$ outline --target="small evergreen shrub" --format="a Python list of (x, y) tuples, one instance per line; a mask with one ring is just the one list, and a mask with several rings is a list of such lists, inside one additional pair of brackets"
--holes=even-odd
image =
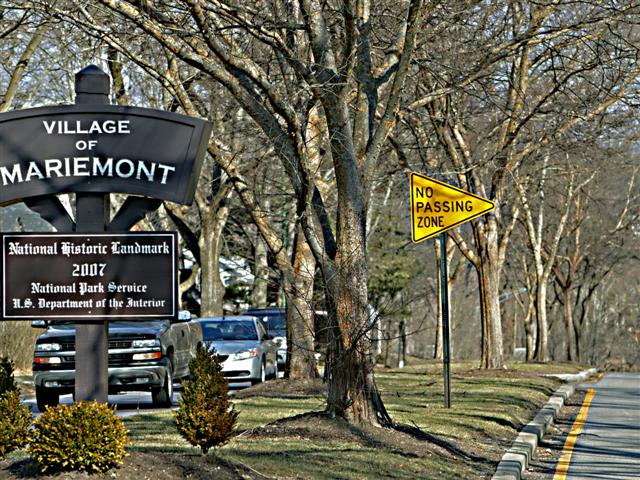
[(189, 364), (190, 372), (190, 380), (185, 383), (178, 410), (175, 415), (178, 432), (191, 444), (200, 447), (203, 454), (207, 453), (210, 448), (220, 446), (227, 442), (231, 438), (237, 419), (237, 414), (228, 398), (227, 382), (222, 373), (222, 368), (214, 352), (210, 352), (204, 347), (199, 347), (196, 355)]
[(29, 408), (22, 404), (19, 395), (19, 390), (15, 381), (13, 373), (13, 364), (7, 357), (3, 357), (0, 361), (0, 458), (13, 451), (26, 445), (28, 438), (28, 434), (32, 421), (31, 414)]
[(35, 422), (35, 428), (31, 435), (28, 451), (36, 460), (41, 473), (49, 472), (70, 471), (105, 472), (118, 464), (122, 464), (126, 455), (125, 446), (130, 443), (123, 423), (115, 414), (113, 409), (102, 403), (82, 401), (71, 406), (63, 405), (48, 408)]
[(0, 459), (12, 451), (20, 448), (27, 444), (29, 431), (32, 421), (31, 414), (29, 408), (22, 404), (17, 390), (13, 390), (0, 395)]
[(7, 357), (2, 357), (0, 360), (0, 396), (9, 391), (17, 391), (18, 389), (14, 376), (14, 366), (12, 361)]

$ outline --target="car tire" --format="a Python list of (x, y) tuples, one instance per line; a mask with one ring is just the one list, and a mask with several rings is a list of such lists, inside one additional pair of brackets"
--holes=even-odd
[(57, 406), (59, 403), (59, 394), (46, 389), (44, 387), (40, 387), (36, 386), (35, 393), (36, 391), (36, 401), (38, 409), (42, 414), (48, 406)]
[(166, 370), (164, 385), (161, 387), (152, 389), (152, 402), (154, 406), (161, 407), (169, 407), (172, 405), (173, 391), (173, 375), (172, 371), (173, 369), (170, 363), (169, 366)]
[(251, 381), (252, 385), (255, 385), (264, 382), (266, 379), (266, 371), (264, 359), (261, 363), (260, 372), (260, 376), (256, 379), (252, 379)]

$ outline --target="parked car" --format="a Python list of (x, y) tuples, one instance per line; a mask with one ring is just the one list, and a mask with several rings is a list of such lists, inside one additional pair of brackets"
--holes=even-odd
[(276, 345), (259, 319), (252, 316), (225, 316), (199, 319), (203, 334), (204, 343), (210, 350), (214, 349), (221, 362), (223, 375), (231, 382), (243, 382), (250, 381), (253, 385), (262, 382), (269, 378), (276, 378), (278, 371)]
[(268, 333), (277, 345), (278, 367), (279, 371), (284, 371), (288, 355), (285, 308), (255, 308), (251, 307), (242, 314), (257, 317), (262, 321)]
[[(174, 381), (189, 378), (189, 361), (194, 358), (198, 346), (203, 344), (202, 332), (199, 323), (191, 318), (188, 312), (181, 312), (179, 320), (118, 320), (109, 322), (108, 341), (108, 368), (109, 394), (127, 391), (150, 391), (154, 405), (167, 407), (171, 405)], [(75, 323), (60, 321), (47, 322), (36, 320), (31, 325), (46, 330), (36, 338), (33, 368), (33, 374), (38, 408), (41, 412), (48, 406), (58, 405), (60, 394), (74, 393), (75, 383)]]

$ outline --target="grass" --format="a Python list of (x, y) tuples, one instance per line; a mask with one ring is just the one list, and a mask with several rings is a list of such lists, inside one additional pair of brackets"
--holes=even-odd
[(426, 472), (433, 472), (433, 478), (472, 478), (465, 475), (471, 473), (470, 467), (451, 464), (447, 459), (438, 456), (422, 457), (385, 449), (364, 446), (356, 442), (321, 441), (294, 439), (287, 441), (269, 442), (262, 439), (240, 443), (233, 442), (218, 454), (233, 462), (238, 462), (248, 465), (265, 475), (280, 478), (331, 479), (352, 479), (397, 478), (404, 479), (427, 478)]
[[(444, 408), (442, 368), (440, 363), (417, 362), (403, 369), (377, 371), (376, 380), (389, 414), (396, 422), (415, 426), (436, 437), (445, 446), (445, 450), (430, 447), (423, 441), (404, 436), (405, 445), (366, 441), (356, 436), (340, 435), (325, 437), (299, 434), (293, 429), (282, 435), (270, 436), (269, 431), (258, 436), (250, 435), (248, 431), (282, 418), (324, 409), (324, 397), (320, 395), (251, 396), (232, 400), (239, 413), (238, 430), (242, 433), (216, 452), (218, 456), (233, 463), (241, 463), (266, 476), (280, 478), (347, 479), (378, 478), (473, 479), (490, 477), (497, 462), (520, 428), (529, 421), (560, 383), (557, 379), (539, 375), (545, 373), (570, 373), (580, 370), (576, 365), (534, 364), (516, 364), (508, 371), (479, 371), (470, 363), (459, 362), (452, 365), (451, 392), (452, 409)], [(193, 454), (199, 451), (188, 444), (177, 434), (171, 411), (155, 414), (144, 414), (125, 419), (135, 449), (145, 451), (173, 451)], [(463, 459), (459, 451), (472, 458)]]
[[(451, 409), (444, 408), (444, 389), (442, 375), (435, 364), (411, 366), (400, 371), (394, 370), (379, 373), (376, 377), (386, 405), (394, 420), (403, 423), (415, 424), (422, 429), (437, 436), (461, 445), (465, 450), (489, 457), (496, 446), (504, 447), (510, 444), (513, 433), (529, 420), (559, 384), (556, 379), (534, 375), (555, 370), (548, 365), (532, 365), (518, 364), (514, 370), (507, 372), (476, 372), (466, 362), (453, 365), (451, 379)], [(577, 371), (576, 367), (562, 366), (561, 371)]]

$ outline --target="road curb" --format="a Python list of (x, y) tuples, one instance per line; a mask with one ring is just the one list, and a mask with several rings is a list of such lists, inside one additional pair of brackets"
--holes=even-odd
[(520, 480), (522, 473), (528, 466), (536, 451), (538, 444), (553, 423), (558, 413), (568, 398), (572, 396), (575, 391), (575, 383), (580, 383), (597, 374), (597, 369), (593, 368), (576, 374), (548, 375), (556, 377), (571, 384), (563, 385), (554, 392), (547, 402), (536, 415), (533, 420), (526, 425), (517, 436), (512, 446), (503, 456), (491, 480)]

